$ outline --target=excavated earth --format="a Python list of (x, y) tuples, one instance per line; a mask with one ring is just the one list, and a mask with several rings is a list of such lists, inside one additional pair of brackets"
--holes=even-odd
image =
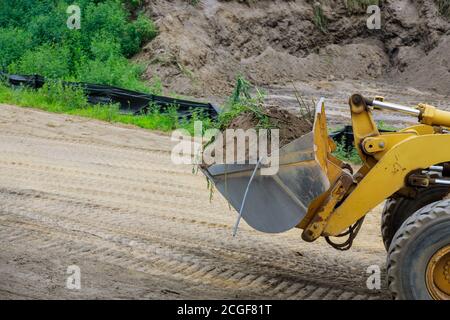
[[(266, 127), (280, 130), (279, 131), (279, 146), (282, 147), (296, 139), (312, 131), (313, 126), (312, 123), (305, 114), (299, 115), (288, 111), (277, 106), (261, 106), (261, 112), (268, 122)], [(234, 130), (240, 129), (247, 130), (261, 127), (261, 121), (254, 112), (247, 111), (240, 114), (235, 117), (226, 128)], [(226, 134), (224, 131), (224, 138), (227, 142)]]
[[(144, 11), (155, 20), (160, 30), (159, 36), (147, 45), (135, 59), (148, 65), (145, 76), (150, 83), (160, 78), (167, 93), (173, 92), (221, 103), (231, 91), (237, 75), (242, 75), (267, 92), (269, 102), (293, 110), (297, 108), (292, 82), (306, 99), (325, 97), (332, 116), (330, 122), (337, 124), (348, 123), (348, 108), (345, 102), (351, 94), (358, 92), (366, 94), (384, 96), (390, 101), (409, 105), (421, 102), (431, 103), (448, 109), (450, 89), (450, 21), (439, 14), (434, 0), (381, 0), (381, 30), (370, 30), (366, 27), (369, 15), (364, 8), (349, 9), (345, 1), (320, 1), (327, 21), (326, 32), (321, 31), (314, 22), (314, 0), (272, 0), (248, 1), (202, 0), (195, 5), (185, 0), (151, 0), (144, 4)], [(394, 124), (412, 123), (411, 119), (395, 115), (380, 115), (378, 119)]]
[(161, 77), (165, 87), (178, 93), (220, 95), (230, 91), (237, 74), (242, 74), (257, 85), (290, 85), (291, 81), (383, 79), (393, 83), (439, 91), (444, 94), (450, 93), (450, 57), (448, 53), (450, 49), (449, 21), (440, 15), (433, 0), (381, 0), (381, 29), (369, 30), (366, 22), (369, 16), (364, 8), (347, 9), (344, 1), (322, 1), (324, 15), (328, 21), (326, 31), (321, 31), (314, 23), (314, 1), (302, 0), (223, 1), (217, 0), (201, 0), (196, 6), (185, 0), (151, 0), (144, 5), (146, 13), (154, 18), (160, 29), (160, 35), (147, 45), (136, 59), (148, 63), (147, 77), (150, 81), (155, 76)]
[[(222, 197), (216, 193), (211, 203), (204, 177), (192, 174), (192, 166), (172, 164), (170, 154), (173, 143), (169, 137), (130, 127), (112, 125), (92, 120), (0, 104), (0, 249), (0, 299), (77, 299), (81, 298), (182, 299), (240, 298), (297, 299), (389, 299), (384, 280), (385, 253), (380, 236), (379, 208), (369, 215), (353, 248), (346, 253), (335, 251), (322, 240), (310, 244), (302, 242), (299, 229), (276, 235), (259, 233), (242, 223), (236, 239), (231, 236), (236, 213), (230, 210)], [(374, 291), (366, 288), (368, 266), (380, 265), (383, 279), (382, 288)], [(77, 265), (81, 272), (81, 290), (66, 289), (67, 267)]]

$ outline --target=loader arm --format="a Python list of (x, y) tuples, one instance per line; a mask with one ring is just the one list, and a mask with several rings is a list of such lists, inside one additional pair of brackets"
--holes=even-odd
[[(356, 223), (377, 205), (400, 190), (409, 186), (409, 178), (411, 174), (438, 164), (450, 162), (450, 134), (447, 134), (446, 128), (450, 127), (450, 112), (439, 110), (432, 106), (421, 104), (415, 108), (411, 108), (385, 103), (380, 98), (373, 100), (366, 99), (359, 95), (353, 95), (349, 102), (351, 112), (355, 146), (363, 162), (361, 169), (352, 176), (349, 184), (349, 174), (344, 169), (327, 192), (327, 196), (319, 197), (320, 201), (312, 202), (307, 215), (309, 219), (302, 222), (303, 233), (302, 238), (307, 241), (313, 241), (321, 236), (337, 236)], [(393, 110), (416, 116), (421, 124), (392, 133), (380, 133), (373, 119), (372, 113), (373, 107)]]

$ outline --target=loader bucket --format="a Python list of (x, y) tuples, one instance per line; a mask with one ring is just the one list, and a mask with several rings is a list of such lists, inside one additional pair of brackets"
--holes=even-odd
[(241, 164), (214, 164), (201, 170), (214, 185), (221, 194), (228, 200), (232, 207), (239, 212), (247, 186), (248, 190), (242, 212), (242, 218), (256, 230), (269, 233), (280, 233), (298, 226), (307, 213), (310, 203), (330, 188), (330, 182), (327, 176), (326, 157), (330, 150), (324, 110), (324, 101), (322, 98), (317, 105), (313, 131), (297, 139), (279, 149), (279, 171), (274, 175), (261, 175), (258, 168), (249, 186), (249, 181), (257, 165)]

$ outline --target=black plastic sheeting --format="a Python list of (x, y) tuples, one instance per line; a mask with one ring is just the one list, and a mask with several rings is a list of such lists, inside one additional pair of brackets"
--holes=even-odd
[[(107, 85), (103, 85), (80, 82), (63, 82), (61, 83), (65, 86), (77, 87), (82, 88), (87, 96), (89, 104), (105, 104), (116, 103), (120, 104), (120, 111), (123, 113), (138, 115), (146, 112), (151, 105), (158, 107), (160, 112), (164, 113), (170, 106), (176, 106), (178, 114), (182, 117), (191, 117), (194, 112), (200, 113), (212, 119), (216, 119), (219, 109), (211, 103), (203, 103), (143, 93)], [(39, 75), (11, 75), (0, 72), (0, 74), (10, 85), (15, 87), (24, 86), (36, 89), (41, 88), (47, 80), (43, 77)]]

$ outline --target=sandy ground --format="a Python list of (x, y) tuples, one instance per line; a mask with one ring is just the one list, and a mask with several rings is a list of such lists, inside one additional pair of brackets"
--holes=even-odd
[[(385, 254), (379, 231), (379, 208), (369, 215), (351, 251), (341, 253), (331, 248), (322, 240), (310, 244), (301, 241), (299, 229), (276, 235), (267, 235), (251, 230), (243, 221), (236, 239), (230, 235), (236, 215), (217, 193), (210, 204), (205, 178), (200, 175), (193, 175), (190, 166), (175, 166), (170, 161), (171, 144), (169, 137), (134, 128), (111, 125), (87, 119), (4, 105), (0, 107), (0, 299), (77, 299), (81, 298), (146, 299), (278, 298), (297, 299), (389, 299), (384, 279), (381, 290), (371, 291), (366, 288), (367, 268), (375, 264), (380, 266), (384, 275)], [(66, 289), (67, 267), (75, 264), (81, 268), (81, 290)]]

